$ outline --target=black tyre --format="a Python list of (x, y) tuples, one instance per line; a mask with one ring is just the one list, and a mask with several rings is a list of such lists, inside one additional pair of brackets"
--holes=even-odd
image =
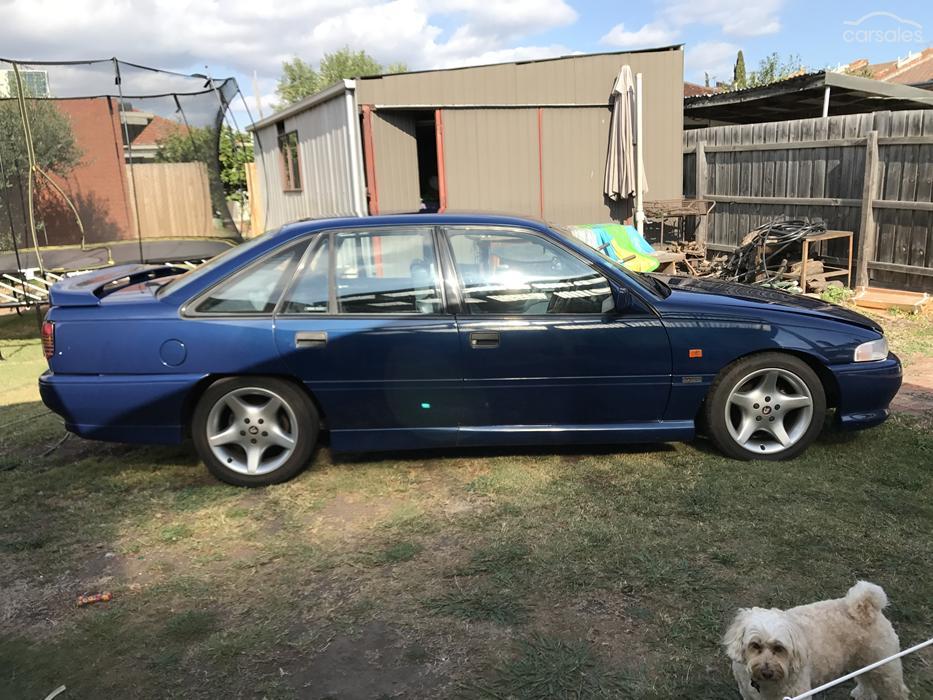
[(215, 477), (230, 484), (252, 487), (284, 482), (295, 476), (309, 463), (319, 434), (320, 420), (313, 403), (301, 388), (283, 379), (254, 377), (221, 378), (204, 392), (193, 414), (191, 428), (193, 442), (203, 462)]
[(705, 418), (711, 439), (724, 454), (737, 459), (785, 460), (795, 457), (805, 450), (818, 436), (823, 426), (826, 410), (825, 392), (819, 377), (805, 362), (794, 356), (777, 352), (769, 352), (750, 356), (737, 361), (725, 368), (712, 385), (705, 407)]

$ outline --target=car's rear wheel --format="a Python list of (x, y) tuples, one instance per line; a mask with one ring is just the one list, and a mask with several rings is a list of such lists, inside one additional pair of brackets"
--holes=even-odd
[(712, 385), (706, 407), (706, 419), (711, 438), (725, 454), (738, 459), (780, 460), (793, 458), (805, 450), (817, 437), (822, 429), (826, 410), (825, 392), (819, 378), (811, 367), (797, 357), (781, 353), (762, 353), (738, 361), (727, 367)]
[(301, 471), (310, 461), (318, 436), (320, 422), (314, 406), (304, 391), (290, 382), (274, 378), (239, 377), (220, 379), (207, 389), (198, 403), (192, 419), (192, 438), (199, 455), (212, 474), (222, 481), (241, 486), (262, 486), (286, 481)]

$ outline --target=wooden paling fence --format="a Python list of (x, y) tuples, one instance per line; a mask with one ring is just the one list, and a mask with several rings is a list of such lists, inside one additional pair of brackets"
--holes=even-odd
[[(783, 217), (800, 218), (823, 223), (830, 229), (854, 231), (857, 261), (856, 284), (900, 287), (928, 291), (933, 289), (933, 109), (896, 112), (880, 112), (758, 124), (712, 127), (684, 132), (684, 195), (717, 202), (711, 215), (697, 224), (696, 235), (715, 251), (732, 250), (747, 232), (771, 219)], [(839, 259), (845, 252), (831, 241), (822, 254)]]
[[(131, 208), (138, 203), (140, 234), (142, 238), (188, 237), (209, 236), (214, 230), (212, 204), (207, 166), (201, 162), (182, 163), (149, 163), (128, 165), (127, 181), (130, 189), (129, 198)], [(136, 191), (135, 196), (133, 192), (134, 182)]]

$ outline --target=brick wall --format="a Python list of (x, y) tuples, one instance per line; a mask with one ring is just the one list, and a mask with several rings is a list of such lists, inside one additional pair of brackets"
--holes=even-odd
[[(55, 102), (56, 107), (69, 119), (77, 145), (82, 154), (80, 163), (64, 179), (53, 176), (75, 205), (81, 217), (87, 242), (99, 242), (135, 238), (132, 214), (128, 199), (128, 190), (121, 124), (117, 101), (108, 97), (80, 99), (63, 99)], [(38, 219), (44, 222), (49, 245), (62, 245), (80, 242), (80, 230), (70, 209), (58, 194), (47, 186), (42, 188), (36, 207)], [(40, 244), (45, 244), (45, 237), (40, 231)]]

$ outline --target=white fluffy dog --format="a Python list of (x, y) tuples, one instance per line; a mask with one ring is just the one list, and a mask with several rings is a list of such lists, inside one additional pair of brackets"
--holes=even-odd
[[(733, 672), (744, 700), (780, 700), (797, 695), (900, 651), (899, 640), (891, 624), (881, 611), (889, 603), (882, 587), (860, 580), (848, 592), (844, 598), (822, 601), (785, 610), (756, 608), (740, 610), (724, 636), (723, 642), (727, 654), (732, 661)], [(857, 685), (850, 695), (857, 700), (906, 700), (909, 692), (903, 682), (901, 660), (897, 659), (857, 678)]]

